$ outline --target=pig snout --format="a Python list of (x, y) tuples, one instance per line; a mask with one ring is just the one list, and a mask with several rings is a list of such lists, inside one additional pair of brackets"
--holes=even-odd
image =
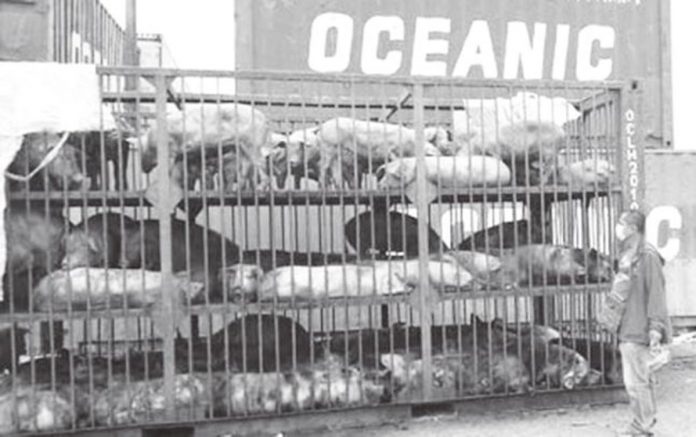
[(562, 382), (563, 387), (567, 389), (572, 389), (583, 382), (589, 373), (589, 365), (586, 359), (578, 353), (576, 353), (573, 358), (573, 364), (570, 370), (563, 375)]
[(91, 183), (91, 179), (87, 178), (80, 172), (79, 172), (72, 175), (71, 180), (71, 186), (78, 190), (89, 190)]

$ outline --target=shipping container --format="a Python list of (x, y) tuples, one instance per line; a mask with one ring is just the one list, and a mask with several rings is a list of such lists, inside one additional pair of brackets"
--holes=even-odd
[(125, 34), (122, 28), (106, 10), (98, 0), (2, 0), (0, 4), (0, 61), (48, 61), (66, 63), (92, 63), (100, 65), (122, 65), (124, 61)]
[(646, 177), (645, 206), (648, 213), (646, 227), (646, 236), (658, 249), (665, 260), (665, 274), (667, 283), (669, 311), (676, 325), (696, 326), (696, 296), (691, 289), (691, 282), (696, 276), (696, 227), (694, 223), (696, 211), (696, 199), (693, 191), (696, 186), (696, 151), (661, 151), (653, 150), (645, 154), (645, 173)]
[[(476, 78), (571, 80), (640, 80), (647, 105), (643, 109), (643, 134), (639, 140), (648, 148), (672, 147), (669, 29), (669, 0), (546, 0), (512, 1), (504, 0), (436, 0), (425, 2), (405, 2), (396, 0), (362, 1), (321, 0), (269, 1), (238, 0), (236, 4), (236, 66), (243, 70), (262, 69), (300, 71), (365, 73), (386, 75), (419, 75)], [(390, 97), (398, 101), (398, 94)]]

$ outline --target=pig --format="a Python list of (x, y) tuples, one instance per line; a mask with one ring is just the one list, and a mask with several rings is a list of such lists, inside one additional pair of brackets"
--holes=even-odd
[(447, 255), (452, 257), (457, 260), (464, 269), (473, 274), (474, 278), (481, 282), (488, 282), (502, 266), (502, 262), (497, 257), (480, 252), (460, 250), (456, 250), (454, 251), (448, 251)]
[(318, 408), (345, 407), (374, 404), (387, 400), (384, 385), (356, 368), (344, 368), (337, 357), (327, 356), (310, 367), (304, 366), (298, 370), (283, 372), (249, 373), (234, 374), (230, 376), (219, 374), (214, 385), (213, 394), (216, 415), (221, 416), (231, 413), (236, 415), (298, 411)]
[(597, 159), (587, 159), (581, 161), (573, 162), (566, 165), (559, 165), (557, 172), (557, 178), (556, 182), (560, 185), (570, 185), (577, 188), (587, 188), (591, 189), (595, 186), (600, 189), (604, 189), (609, 187), (611, 183), (617, 180), (616, 167), (605, 160)]
[[(385, 259), (388, 252), (402, 252), (406, 258), (418, 257), (418, 220), (409, 215), (394, 211), (386, 211), (378, 208), (373, 211), (367, 211), (359, 214), (348, 221), (344, 228), (344, 233), (348, 242), (361, 258), (370, 258), (374, 253), (378, 259)], [(440, 253), (445, 252), (449, 249), (432, 228), (428, 228), (428, 253)], [(358, 236), (358, 226), (360, 231)]]
[(72, 225), (67, 221), (56, 211), (44, 211), (37, 209), (9, 208), (6, 213), (5, 220), (5, 225), (7, 252), (7, 273), (16, 274), (28, 271), (40, 270), (44, 274), (59, 267), (64, 253), (64, 238), (67, 232), (71, 229)]
[(550, 123), (528, 121), (523, 123), (518, 123), (500, 127), (496, 141), (487, 152), (492, 152), (495, 156), (499, 156), (513, 171), (513, 179), (518, 186), (523, 186), (528, 183), (533, 186), (538, 185), (548, 177), (544, 173), (548, 167), (547, 163), (562, 148), (566, 133), (557, 125)]
[(450, 131), (441, 126), (427, 126), (424, 130), (424, 134), (425, 140), (434, 145), (440, 152), (443, 156), (452, 156), (456, 154), (456, 145), (453, 141), (453, 135)]
[[(84, 153), (86, 175), (90, 182), (90, 188), (95, 190), (108, 187), (106, 181), (106, 176), (108, 172), (108, 162), (114, 163), (114, 186), (115, 190), (127, 189), (127, 174), (130, 145), (125, 133), (113, 130), (103, 132), (99, 131), (77, 132), (71, 133), (69, 141)], [(104, 167), (107, 173), (102, 174), (102, 135), (103, 137), (103, 149)]]
[(519, 355), (524, 364), (533, 376), (535, 383), (543, 386), (548, 384), (549, 388), (563, 387), (569, 389), (582, 384), (587, 378), (589, 371), (588, 361), (576, 351), (549, 340), (551, 336), (539, 334), (547, 331), (543, 329), (529, 329), (519, 334), (508, 330), (506, 343), (503, 343), (501, 332), (504, 328), (496, 320), (492, 324), (496, 332), (491, 345), (492, 349), (499, 353), (504, 350), (511, 355)]
[[(233, 265), (239, 261), (239, 248), (233, 243), (225, 239), (219, 234), (211, 230), (207, 230), (189, 221), (188, 228), (189, 247), (186, 240), (187, 222), (175, 219), (171, 220), (172, 237), (172, 268), (174, 272), (187, 271), (187, 253), (190, 260), (191, 281), (205, 283), (208, 273), (208, 291), (211, 298), (220, 298), (222, 291), (217, 281), (219, 269), (223, 267), (223, 243), (225, 252), (225, 260), (228, 265)], [(160, 256), (159, 221), (155, 220), (134, 221), (126, 233), (125, 252), (122, 257), (125, 268), (143, 268), (147, 270), (160, 270)], [(206, 252), (208, 264), (206, 270), (205, 259)]]
[(417, 181), (418, 162), (422, 162), (425, 168), (426, 188), (426, 198), (430, 201), (436, 200), (444, 189), (459, 192), (465, 192), (471, 187), (504, 186), (509, 184), (511, 175), (510, 170), (505, 163), (495, 157), (474, 155), (458, 156), (427, 156), (421, 161), (414, 157), (398, 158), (387, 163), (377, 169), (378, 187), (383, 190), (406, 190), (406, 195), (411, 197)]
[[(159, 378), (146, 381), (141, 381), (130, 384), (117, 384), (106, 389), (97, 391), (91, 407), (94, 412), (94, 419), (97, 425), (105, 425), (109, 426), (148, 422), (156, 418), (164, 418), (166, 413), (166, 401), (163, 379)], [(206, 375), (186, 374), (188, 375), (176, 375), (174, 379), (174, 402), (177, 409), (180, 413), (186, 412), (191, 408), (204, 410), (209, 406), (208, 401), (210, 394), (206, 389)]]
[(122, 214), (108, 212), (96, 214), (88, 218), (68, 233), (65, 244), (65, 255), (62, 261), (62, 267), (69, 269), (77, 267), (103, 266), (110, 267), (118, 267), (122, 266), (121, 253), (121, 245), (124, 238), (121, 228), (123, 227), (123, 232), (134, 227), (136, 222), (129, 217)]
[(264, 274), (264, 269), (254, 264), (237, 264), (235, 265), (226, 267), (219, 272), (219, 283), (226, 287), (224, 293), (231, 301), (236, 302), (240, 301), (253, 302), (258, 301), (258, 290)]
[[(604, 380), (609, 384), (620, 384), (623, 382), (621, 357), (619, 349), (609, 341), (604, 341), (590, 340), (583, 338), (564, 337), (555, 341), (564, 346), (575, 350), (584, 357), (588, 359), (588, 362), (591, 369), (603, 373)], [(602, 374), (600, 373), (600, 381)]]
[(514, 183), (520, 186), (530, 185), (535, 186), (547, 180), (552, 171), (550, 163), (558, 151), (563, 147), (565, 134), (562, 128), (552, 123), (526, 121), (526, 122), (498, 126), (494, 138), (486, 138), (479, 142), (474, 142), (472, 150), (463, 147), (460, 153), (467, 154), (471, 152), (476, 153), (482, 153), (500, 158), (512, 170)]
[[(363, 329), (346, 333), (341, 332), (332, 334), (328, 346), (331, 353), (344, 356), (349, 364), (354, 365), (362, 364), (363, 368), (376, 369), (380, 367), (380, 355), (386, 353), (411, 354), (419, 357), (421, 353), (421, 331), (419, 327), (407, 327), (400, 325), (395, 325), (389, 328), (375, 329)], [(484, 345), (488, 340), (488, 332), (493, 332), (488, 324), (477, 318), (472, 318), (471, 324), (437, 326), (432, 326), (431, 333), (431, 343), (433, 353), (446, 355), (472, 349), (475, 345)]]
[(524, 219), (511, 222), (506, 222), (478, 231), (464, 239), (457, 247), (461, 250), (468, 250), (485, 251), (486, 247), (491, 250), (508, 249), (523, 245), (536, 244), (543, 244), (541, 230), (538, 224), (530, 227), (528, 220)]
[[(516, 393), (526, 393), (529, 388), (529, 375), (526, 367), (522, 361), (514, 355), (496, 354), (490, 356), (490, 361), (487, 355), (480, 351), (476, 353), (466, 352), (459, 356), (453, 355), (433, 355), (432, 360), (432, 381), (436, 393), (442, 393), (446, 398), (456, 393), (462, 395), (474, 395), (486, 393), (499, 393), (508, 391)], [(421, 393), (423, 372), (422, 360), (405, 355), (393, 354), (383, 354), (380, 358), (382, 363), (391, 373), (394, 386), (394, 392), (403, 396), (417, 396)]]
[[(319, 267), (296, 266), (292, 267), (279, 267), (265, 276), (259, 287), (259, 299), (263, 301), (268, 300), (319, 299), (352, 296), (367, 296), (409, 293), (419, 287), (419, 260), (414, 259), (403, 261), (376, 261), (370, 264), (346, 265), (330, 265)], [(447, 288), (458, 288), (468, 286), (472, 279), (471, 275), (452, 258), (443, 256), (438, 260), (429, 260), (427, 264), (430, 285), (436, 289)]]
[[(223, 152), (213, 148), (205, 149), (203, 157), (200, 149), (193, 149), (182, 153), (175, 159), (171, 177), (184, 188), (191, 190), (195, 189), (196, 182), (201, 181), (201, 188), (210, 191), (215, 189), (215, 181), (218, 180), (224, 191), (233, 192), (238, 190), (266, 189), (265, 180), (265, 167), (256, 175), (257, 168), (244, 148), (227, 146)], [(185, 164), (187, 170), (185, 174), (183, 169)]]
[(223, 155), (222, 174), (222, 183), (225, 191), (229, 192), (233, 192), (237, 190), (251, 190), (256, 187), (253, 163), (245, 156), (236, 152), (228, 152)]
[[(572, 389), (577, 386), (582, 385), (588, 376), (590, 369), (588, 362), (583, 356), (574, 350), (558, 344), (550, 343), (548, 346), (548, 356), (545, 348), (539, 344), (535, 350), (536, 379), (536, 383), (543, 386), (548, 384), (550, 388), (562, 387), (566, 389)], [(528, 362), (523, 358), (528, 365), (531, 366), (531, 358)]]
[[(362, 121), (344, 117), (338, 117), (320, 124), (317, 135), (321, 145), (320, 168), (320, 180), (323, 187), (333, 184), (338, 187), (342, 187), (345, 180), (349, 188), (357, 187), (363, 174), (373, 172), (388, 161), (400, 157), (415, 156), (415, 130), (396, 124)], [(426, 155), (436, 156), (441, 154), (434, 145), (426, 141), (423, 146), (426, 150)]]
[[(246, 149), (255, 163), (259, 163), (261, 156), (265, 155), (264, 150), (269, 147), (270, 142), (268, 125), (266, 115), (251, 106), (240, 104), (230, 104), (228, 105), (187, 105), (183, 111), (169, 114), (167, 120), (168, 141), (170, 149), (170, 156), (172, 160), (183, 152), (200, 147), (217, 149), (218, 145), (223, 145), (223, 153), (231, 148), (241, 147)], [(146, 173), (150, 172), (157, 164), (157, 148), (156, 144), (157, 126), (153, 125), (140, 139), (131, 139), (141, 148), (142, 158), (142, 170)]]
[[(271, 372), (291, 370), (301, 365), (311, 362), (311, 348), (312, 340), (309, 333), (301, 325), (290, 318), (284, 316), (267, 314), (249, 314), (243, 316), (227, 325), (227, 334), (224, 327), (211, 336), (210, 341), (213, 352), (212, 365), (213, 370), (225, 370), (226, 366), (225, 356), (218, 351), (228, 350), (227, 361), (232, 369), (241, 372)], [(225, 345), (225, 335), (227, 335), (227, 349)]]
[(507, 251), (500, 257), (503, 263), (502, 274), (512, 278), (518, 285), (551, 285), (589, 282), (590, 283), (607, 282), (611, 280), (613, 273), (613, 262), (609, 257), (600, 253), (594, 249), (590, 249), (585, 256), (585, 250), (568, 246), (535, 244), (522, 246), (513, 252)]
[(233, 301), (243, 300), (249, 302), (256, 301), (259, 286), (265, 273), (278, 267), (291, 266), (318, 266), (354, 262), (356, 257), (352, 255), (316, 253), (292, 252), (277, 250), (249, 250), (242, 253), (242, 263), (223, 268), (219, 273), (218, 281), (226, 287), (225, 294)]
[(52, 390), (48, 388), (37, 389), (33, 387), (23, 387), (18, 387), (16, 391), (0, 394), (0, 434), (14, 434), (22, 432), (28, 432), (33, 433), (66, 430), (71, 428), (75, 413), (73, 406), (70, 401), (71, 397), (67, 390)]
[[(55, 189), (62, 190), (79, 190), (87, 187), (87, 179), (82, 172), (81, 157), (79, 149), (68, 139), (53, 159), (47, 164), (45, 168), (29, 180), (28, 189), (35, 190)], [(60, 142), (62, 138), (61, 134), (45, 133), (31, 133), (24, 136), (21, 147), (17, 154), (8, 168), (9, 172), (20, 176), (27, 175), (39, 165), (52, 148)], [(10, 191), (19, 191), (24, 185), (16, 181), (12, 180), (10, 184)], [(48, 186), (44, 185), (47, 179)]]

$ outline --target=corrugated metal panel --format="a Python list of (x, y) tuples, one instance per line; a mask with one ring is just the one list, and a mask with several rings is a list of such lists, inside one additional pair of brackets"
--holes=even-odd
[(23, 61), (52, 61), (64, 63), (93, 63), (101, 65), (123, 65), (124, 32), (99, 1), (93, 0), (37, 0), (33, 1), (15, 0), (10, 2), (0, 0), (0, 60)]
[[(504, 0), (438, 0), (430, 2), (310, 0), (256, 1), (238, 1), (237, 28), (237, 67), (243, 69), (266, 69), (365, 72), (388, 74), (419, 74), (476, 77), (494, 77), (580, 80), (589, 79), (639, 79), (645, 82), (644, 90), (646, 101), (660, 103), (645, 107), (644, 141), (647, 147), (671, 146), (671, 121), (669, 94), (668, 18), (669, 2), (661, 0), (544, 0), (511, 2)], [(525, 43), (539, 44), (519, 61), (515, 49), (525, 50)], [(466, 59), (474, 61), (471, 69), (462, 68)]]
[(53, 60), (57, 62), (84, 63), (93, 63), (101, 65), (121, 65), (123, 60), (124, 40), (124, 31), (107, 11), (100, 2), (89, 0), (53, 0)]
[(693, 225), (696, 221), (696, 198), (692, 190), (696, 183), (696, 152), (671, 152), (669, 153), (647, 153), (645, 159), (646, 179), (645, 204), (649, 212), (646, 230), (648, 239), (656, 245), (667, 261), (665, 268), (668, 292), (668, 305), (671, 316), (690, 317), (696, 316), (696, 294), (693, 293), (692, 284), (696, 274), (696, 229)]

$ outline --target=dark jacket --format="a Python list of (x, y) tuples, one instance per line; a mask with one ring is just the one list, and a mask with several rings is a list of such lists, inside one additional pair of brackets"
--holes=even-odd
[(672, 335), (671, 326), (667, 311), (665, 280), (662, 269), (664, 261), (655, 248), (647, 243), (643, 243), (636, 268), (636, 272), (632, 277), (631, 289), (626, 304), (626, 308), (619, 327), (619, 340), (623, 342), (633, 342), (649, 345), (649, 330), (656, 330), (662, 334), (662, 343), (670, 343)]

